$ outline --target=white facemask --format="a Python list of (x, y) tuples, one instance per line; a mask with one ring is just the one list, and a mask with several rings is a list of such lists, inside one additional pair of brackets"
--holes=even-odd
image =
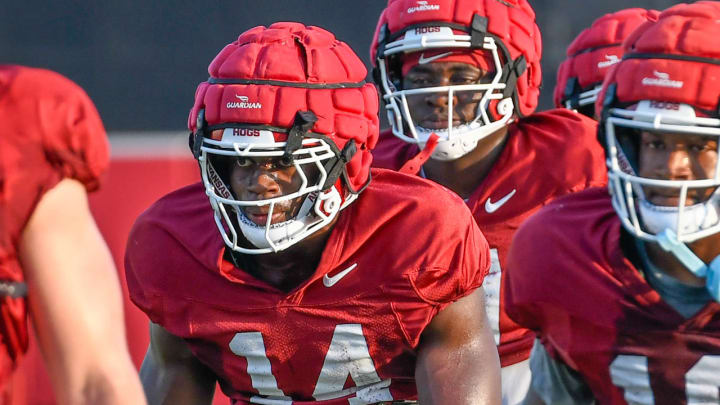
[[(279, 223), (271, 224), (266, 234), (266, 225), (258, 225), (245, 216), (241, 209), (236, 209), (239, 226), (244, 237), (257, 248), (264, 249), (280, 246), (289, 241), (300, 236), (307, 229), (311, 226), (324, 221), (312, 210), (317, 206), (321, 206), (328, 211), (328, 217), (333, 218), (340, 207), (340, 195), (334, 186), (328, 192), (322, 193), (320, 197), (317, 197), (317, 193), (306, 197), (297, 215), (293, 219)], [(268, 221), (272, 221), (272, 210), (268, 214)], [(329, 222), (326, 217), (325, 221)]]
[[(243, 235), (248, 241), (256, 247), (265, 249), (272, 247), (271, 243), (277, 245), (291, 238), (302, 230), (312, 222), (308, 216), (309, 209), (312, 205), (306, 197), (300, 211), (296, 217), (290, 220), (270, 225), (266, 235), (266, 225), (259, 225), (250, 220), (239, 207), (236, 210), (239, 226)], [(268, 221), (272, 221), (272, 210), (268, 215)]]
[(508, 125), (512, 117), (513, 107), (511, 99), (505, 99), (506, 102), (499, 104), (504, 115), (501, 119), (487, 124), (483, 124), (478, 121), (453, 127), (451, 135), (449, 128), (437, 129), (430, 129), (417, 126), (415, 128), (420, 148), (424, 149), (429, 138), (434, 132), (439, 138), (438, 143), (431, 155), (431, 159), (442, 161), (450, 161), (458, 159), (474, 150), (480, 140), (494, 133), (498, 130)]

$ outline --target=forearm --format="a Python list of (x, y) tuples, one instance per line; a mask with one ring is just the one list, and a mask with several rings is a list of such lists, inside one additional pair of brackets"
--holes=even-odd
[[(31, 311), (39, 343), (47, 364), (47, 368), (59, 404), (85, 405), (96, 404), (146, 404), (136, 369), (130, 358), (127, 347), (119, 291), (113, 286), (98, 281), (95, 292), (84, 294), (86, 298), (98, 294), (104, 294), (104, 300), (87, 299), (83, 304), (79, 304), (82, 311), (59, 311), (38, 308), (45, 303), (41, 300), (32, 300), (34, 293), (31, 292)], [(103, 308), (106, 312), (104, 317), (100, 313)]]
[(65, 179), (44, 195), (23, 232), (19, 247), (19, 255), (28, 286), (28, 306), (40, 349), (44, 356), (58, 402), (62, 404), (144, 404), (140, 383), (129, 357), (125, 336), (121, 292), (112, 258), (90, 214), (83, 186), (76, 181)]
[(138, 380), (137, 374), (129, 358), (124, 366), (105, 370), (89, 370), (86, 374), (68, 380), (68, 385), (62, 387), (56, 386), (56, 395), (58, 404), (79, 405), (109, 405), (146, 404), (145, 398)]

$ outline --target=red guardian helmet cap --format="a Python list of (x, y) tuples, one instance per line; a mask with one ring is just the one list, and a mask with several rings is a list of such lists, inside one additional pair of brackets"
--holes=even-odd
[[(517, 116), (530, 115), (537, 107), (541, 76), (540, 59), (542, 50), (540, 33), (535, 21), (535, 14), (527, 0), (389, 0), (386, 8), (381, 14), (371, 46), (371, 59), (375, 67), (374, 78), (382, 92), (393, 134), (403, 140), (423, 147), (434, 132), (441, 139), (432, 155), (433, 160), (454, 160), (472, 151), (480, 139), (507, 125)], [(406, 99), (420, 94), (443, 93), (448, 95), (450, 111), (454, 106), (453, 96), (460, 92), (483, 93), (473, 120), (459, 126), (452, 126), (452, 114), (448, 114), (448, 127), (444, 130), (432, 130), (414, 125)], [(402, 76), (412, 66), (433, 61), (457, 61), (473, 64), (490, 73), (480, 83), (450, 86), (441, 86), (413, 89), (402, 89)]]
[[(716, 163), (714, 173), (709, 178), (691, 179), (662, 179), (642, 177), (638, 174), (638, 154), (641, 132), (686, 134), (717, 145), (720, 135), (720, 42), (708, 39), (720, 37), (720, 1), (700, 1), (695, 3), (676, 5), (662, 12), (657, 21), (643, 24), (628, 37), (624, 44), (624, 55), (621, 62), (612, 69), (605, 80), (596, 105), (596, 111), (601, 112), (600, 137), (604, 142), (608, 156), (609, 182), (613, 205), (627, 230), (643, 240), (659, 241), (658, 235), (671, 230), (679, 242), (689, 243), (720, 231), (720, 166)], [(654, 205), (646, 198), (648, 192), (677, 198), (671, 207)]]
[(648, 21), (656, 21), (659, 11), (636, 8), (632, 8), (604, 15), (598, 19), (588, 28), (582, 31), (569, 46), (567, 50), (567, 58), (561, 63), (557, 75), (557, 82), (554, 92), (555, 107), (578, 110), (594, 119), (594, 106), (604, 78), (610, 68), (619, 63), (623, 55), (622, 43), (637, 27)]
[[(216, 224), (226, 244), (235, 251), (251, 254), (271, 253), (286, 249), (330, 223), (342, 209), (352, 202), (370, 181), (371, 150), (378, 140), (378, 96), (374, 85), (364, 82), (367, 72), (365, 66), (348, 45), (336, 39), (333, 34), (321, 28), (283, 21), (267, 27), (259, 26), (246, 31), (220, 51), (208, 67), (210, 79), (199, 84), (187, 124), (191, 132), (191, 147), (200, 164), (202, 179), (215, 214)], [(233, 193), (229, 183), (230, 165), (244, 159), (276, 157), (283, 165), (295, 167), (303, 183), (288, 194), (265, 200), (241, 200)], [(272, 223), (273, 211), (303, 197), (299, 211), (295, 217), (283, 223)], [(256, 207), (267, 212), (267, 224), (257, 225), (243, 214), (246, 207)], [(252, 247), (239, 237), (240, 232)]]

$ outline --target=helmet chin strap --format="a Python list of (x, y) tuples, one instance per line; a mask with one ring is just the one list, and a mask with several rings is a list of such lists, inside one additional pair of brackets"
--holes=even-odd
[(714, 258), (708, 267), (697, 255), (695, 255), (692, 251), (685, 243), (679, 241), (676, 234), (670, 229), (667, 228), (657, 235), (657, 239), (662, 249), (671, 253), (689, 270), (698, 277), (704, 277), (706, 280), (706, 287), (711, 295), (716, 301), (720, 301), (720, 255)]
[(421, 167), (425, 164), (432, 154), (438, 143), (439, 138), (436, 133), (432, 133), (427, 141), (426, 140), (425, 146), (419, 153), (405, 163), (399, 170), (399, 172), (408, 174), (415, 175), (419, 172)]

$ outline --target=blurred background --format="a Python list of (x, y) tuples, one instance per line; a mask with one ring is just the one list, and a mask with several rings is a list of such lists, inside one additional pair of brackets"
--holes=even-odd
[[(184, 128), (196, 85), (207, 78), (207, 65), (220, 49), (248, 28), (283, 20), (297, 21), (330, 29), (340, 39), (350, 44), (369, 66), (368, 50), (377, 19), (387, 1), (381, 0), (347, 1), (330, 0), (204, 1), (177, 0), (173, 1), (115, 0), (91, 1), (71, 0), (26, 0), (5, 2), (0, 19), (0, 61), (50, 68), (67, 76), (81, 85), (95, 102), (109, 131), (180, 130)], [(569, 0), (531, 0), (543, 36), (544, 50), (543, 61), (544, 83), (540, 109), (550, 109), (557, 66), (564, 57), (566, 47), (578, 33), (601, 15), (621, 8), (638, 7), (662, 9), (677, 3), (669, 0), (615, 0), (593, 1)]]
[[(112, 146), (112, 163), (102, 190), (91, 197), (91, 205), (99, 225), (114, 255), (124, 289), (123, 255), (128, 232), (138, 214), (160, 196), (173, 189), (198, 180), (197, 166), (187, 151), (186, 119), (197, 84), (207, 78), (207, 65), (220, 49), (248, 28), (283, 20), (321, 26), (335, 33), (338, 38), (350, 44), (369, 66), (368, 49), (377, 20), (386, 0), (352, 1), (327, 0), (203, 1), (177, 0), (173, 1), (117, 0), (90, 1), (74, 0), (25, 0), (4, 2), (0, 16), (0, 62), (47, 68), (61, 73), (81, 85), (95, 102), (109, 132)], [(601, 2), (573, 0), (530, 0), (536, 12), (544, 43), (543, 68), (544, 83), (539, 110), (551, 108), (556, 68), (564, 58), (566, 48), (578, 33), (599, 16), (622, 8), (635, 7), (663, 9), (678, 2), (666, 0), (605, 0)], [(37, 350), (34, 345), (16, 377), (16, 404), (55, 404)], [(130, 350), (136, 365), (140, 365), (147, 346), (147, 318), (126, 301), (126, 320)], [(222, 395), (218, 395), (215, 405), (229, 403)]]

